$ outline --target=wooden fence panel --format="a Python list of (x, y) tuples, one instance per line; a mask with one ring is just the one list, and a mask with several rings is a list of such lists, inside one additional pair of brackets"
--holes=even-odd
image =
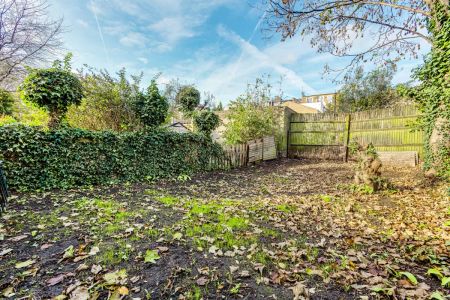
[(413, 106), (400, 106), (388, 109), (380, 109), (349, 114), (295, 114), (291, 116), (288, 138), (288, 152), (290, 157), (300, 157), (334, 159), (346, 158), (348, 141), (355, 140), (364, 144), (373, 143), (377, 151), (417, 151), (420, 157), (423, 156), (424, 132), (411, 130), (411, 125), (419, 115), (419, 111)]
[(272, 136), (268, 137), (264, 137), (262, 141), (263, 143), (263, 147), (262, 160), (266, 161), (268, 160), (272, 160), (277, 158), (277, 151), (276, 149), (275, 138)]
[(246, 166), (250, 163), (266, 160), (277, 159), (277, 151), (274, 137), (270, 136), (262, 139), (252, 140), (245, 144), (227, 146), (223, 147), (223, 157), (215, 157), (210, 159), (210, 169), (213, 170), (227, 169)]
[(342, 155), (344, 146), (346, 127), (346, 114), (292, 114), (291, 119), (289, 133), (289, 156), (316, 158), (335, 158)]
[(411, 126), (419, 115), (419, 111), (413, 106), (402, 106), (389, 109), (382, 109), (360, 112), (352, 114), (352, 118), (350, 132), (350, 140), (356, 140), (363, 144), (367, 144), (371, 142), (375, 147), (377, 151), (416, 151), (422, 158), (424, 149), (424, 136), (422, 131), (412, 131)]

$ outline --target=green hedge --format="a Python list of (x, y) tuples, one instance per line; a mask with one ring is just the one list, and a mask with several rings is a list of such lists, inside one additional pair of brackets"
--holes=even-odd
[(174, 178), (181, 175), (210, 170), (210, 158), (220, 157), (222, 150), (220, 146), (202, 135), (192, 134), (182, 134), (164, 131), (140, 132), (129, 133), (95, 132), (78, 129), (70, 128), (53, 131), (43, 131), (36, 127), (30, 127), (18, 124), (12, 124), (0, 127), (0, 160), (4, 161), (4, 166), (10, 187), (17, 190), (45, 189), (58, 188), (66, 189), (72, 187), (132, 181), (138, 181), (162, 178)]

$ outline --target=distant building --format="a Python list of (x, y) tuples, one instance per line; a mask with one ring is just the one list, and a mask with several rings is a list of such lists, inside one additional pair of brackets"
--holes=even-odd
[(300, 103), (309, 107), (311, 107), (323, 112), (327, 106), (328, 105), (334, 103), (336, 99), (336, 93), (327, 93), (325, 94), (307, 95), (302, 97), (300, 100)]
[(305, 104), (301, 102), (301, 99), (297, 99), (295, 98), (288, 100), (283, 100), (279, 97), (276, 97), (271, 103), (272, 106), (276, 106), (287, 107), (297, 113), (317, 113), (321, 112), (320, 110)]

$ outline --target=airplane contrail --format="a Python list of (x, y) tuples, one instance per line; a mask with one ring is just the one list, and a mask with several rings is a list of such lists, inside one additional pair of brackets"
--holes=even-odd
[(108, 65), (111, 66), (111, 62), (108, 50), (107, 49), (103, 34), (101, 27), (99, 23), (98, 17), (95, 8), (94, 2), (93, 0), (89, 1), (91, 2), (92, 11), (94, 15), (96, 22), (97, 27), (102, 44), (104, 49), (107, 60)]
[[(250, 43), (254, 37), (262, 22), (266, 16), (267, 12), (267, 10), (265, 10), (263, 14), (258, 21), (250, 37), (247, 41), (247, 43)], [(241, 50), (241, 52), (236, 64), (232, 72), (231, 77), (232, 78), (234, 78), (236, 74), (238, 68), (243, 58), (244, 54), (244, 50)]]

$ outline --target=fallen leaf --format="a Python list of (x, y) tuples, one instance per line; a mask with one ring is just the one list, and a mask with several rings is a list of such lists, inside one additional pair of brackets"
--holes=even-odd
[(27, 267), (35, 263), (35, 260), (26, 260), (28, 261), (24, 261), (22, 262), (16, 263), (15, 268), (18, 269)]
[(106, 284), (111, 285), (120, 284), (120, 283), (125, 281), (127, 277), (127, 274), (125, 269), (122, 269), (122, 270), (111, 272), (104, 275), (103, 277), (106, 282)]
[(183, 237), (182, 233), (178, 232), (174, 234), (173, 237), (174, 240), (179, 240)]
[(129, 294), (129, 291), (127, 287), (123, 286), (121, 286), (121, 287), (117, 289), (118, 293), (123, 296), (125, 296)]
[(156, 260), (160, 259), (160, 256), (159, 256), (157, 251), (153, 250), (147, 250), (144, 258), (144, 262), (155, 263), (156, 263)]
[(295, 286), (288, 288), (291, 289), (294, 295), (293, 300), (308, 300), (309, 298), (309, 293), (307, 287), (302, 283), (304, 282), (297, 282)]
[(92, 273), (94, 274), (98, 274), (102, 269), (103, 268), (99, 265), (94, 265), (96, 264), (92, 265), (91, 270)]
[(202, 286), (206, 285), (208, 282), (209, 281), (207, 277), (203, 276), (203, 277), (198, 278), (196, 282), (198, 284), (196, 285)]
[(48, 281), (47, 279), (47, 286), (53, 286), (57, 284), (62, 282), (64, 280), (65, 276), (64, 274), (61, 274), (56, 276), (52, 278), (51, 277)]
[(74, 257), (74, 247), (75, 246), (71, 245), (64, 250), (63, 259), (70, 258)]
[(9, 248), (7, 249), (5, 249), (0, 252), (0, 256), (3, 256), (13, 251), (13, 249)]
[(20, 241), (28, 237), (27, 236), (25, 233), (24, 235), (20, 235), (15, 237), (10, 238), (7, 240), (15, 242)]
[(88, 255), (93, 256), (97, 254), (100, 250), (99, 247), (93, 246), (95, 247), (92, 247), (89, 253), (88, 254)]
[(79, 286), (71, 293), (70, 300), (88, 300), (89, 298), (89, 292), (87, 287), (83, 286)]

